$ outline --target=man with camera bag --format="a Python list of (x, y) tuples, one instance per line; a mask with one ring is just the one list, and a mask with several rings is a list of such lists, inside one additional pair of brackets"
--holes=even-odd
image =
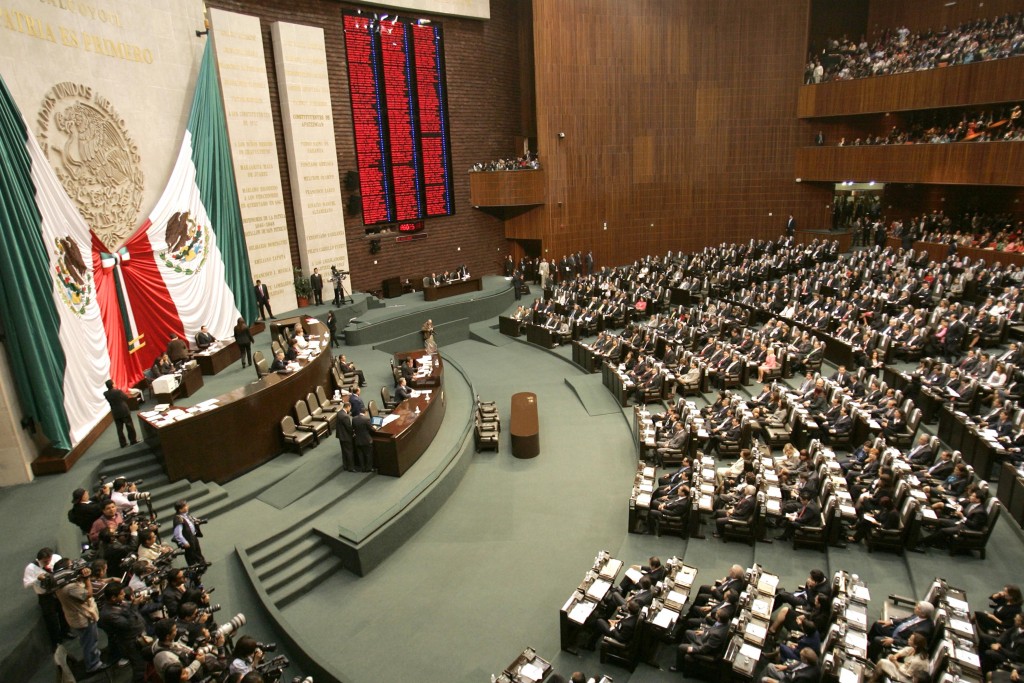
[[(86, 673), (94, 673), (106, 668), (101, 659), (98, 630), (99, 612), (93, 596), (92, 583), (89, 578), (91, 573), (89, 567), (81, 567), (74, 579), (58, 588), (56, 594), (68, 623), (78, 638), (81, 647)], [(72, 559), (63, 558), (53, 566), (56, 572), (72, 569)]]

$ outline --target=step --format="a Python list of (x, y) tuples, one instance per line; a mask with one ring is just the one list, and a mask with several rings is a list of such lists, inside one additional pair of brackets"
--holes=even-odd
[(254, 566), (258, 566), (261, 562), (265, 562), (272, 556), (279, 552), (285, 551), (290, 546), (298, 542), (305, 536), (310, 533), (309, 527), (304, 524), (290, 527), (246, 549)]
[(344, 568), (341, 558), (334, 556), (323, 560), (318, 566), (308, 571), (308, 580), (286, 588), (276, 596), (271, 596), (279, 609), (283, 609), (292, 602), (314, 589), (331, 576)]
[(308, 584), (313, 582), (312, 576), (320, 565), (335, 557), (330, 547), (322, 542), (320, 545), (298, 558), (284, 571), (279, 573), (268, 581), (262, 581), (263, 586), (267, 593), (274, 599), (274, 592), (288, 592), (292, 583)]
[(265, 564), (254, 563), (261, 581), (265, 581), (282, 571), (286, 570), (297, 557), (315, 549), (322, 541), (316, 533), (311, 533), (297, 543), (289, 547), (283, 552), (278, 553), (266, 558)]

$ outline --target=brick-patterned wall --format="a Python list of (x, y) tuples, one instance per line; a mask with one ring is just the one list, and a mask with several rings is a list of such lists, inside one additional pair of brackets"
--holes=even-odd
[[(383, 279), (393, 277), (412, 278), (466, 264), (474, 275), (499, 273), (501, 262), (509, 247), (500, 220), (471, 207), (467, 169), (476, 162), (514, 155), (514, 137), (521, 133), (518, 27), (521, 0), (491, 0), (491, 20), (483, 21), (421, 14), (444, 26), (456, 215), (426, 221), (425, 238), (397, 244), (393, 237), (381, 237), (382, 251), (371, 256), (361, 217), (346, 214), (345, 219), (353, 288), (363, 291), (379, 290)], [(208, 0), (208, 6), (261, 17), (265, 52), (293, 264), (299, 264), (291, 193), (269, 25), (277, 20), (324, 28), (341, 178), (356, 167), (341, 12), (357, 5), (321, 0)]]

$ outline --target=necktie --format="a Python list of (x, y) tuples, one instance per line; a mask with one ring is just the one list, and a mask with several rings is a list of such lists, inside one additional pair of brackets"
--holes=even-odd
[(898, 637), (900, 633), (911, 626), (923, 621), (923, 618), (916, 616), (912, 618), (905, 621), (897, 626), (893, 633), (893, 638)]

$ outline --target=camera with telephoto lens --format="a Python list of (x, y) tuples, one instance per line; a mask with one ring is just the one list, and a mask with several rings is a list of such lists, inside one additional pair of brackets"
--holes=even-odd
[(266, 653), (270, 653), (276, 651), (277, 647), (277, 643), (272, 642), (270, 643), (265, 643), (257, 642), (257, 648)]
[(129, 492), (125, 493), (126, 499), (130, 501), (151, 501), (151, 492), (137, 492)]
[(227, 622), (219, 626), (216, 632), (227, 638), (236, 633), (246, 623), (246, 619), (244, 613), (238, 613)]
[(278, 655), (272, 659), (257, 666), (254, 669), (262, 676), (265, 681), (276, 681), (280, 680), (283, 670), (291, 664), (285, 655)]
[(154, 564), (158, 566), (169, 565), (173, 560), (175, 558), (184, 554), (185, 550), (181, 548), (161, 553), (154, 561)]
[(81, 577), (82, 570), (88, 567), (88, 563), (81, 559), (71, 560), (69, 565), (59, 570), (40, 575), (39, 583), (46, 591), (51, 592), (59, 589), (77, 580)]
[(153, 587), (151, 586), (146, 588), (132, 591), (132, 598), (142, 598), (146, 600), (152, 599), (159, 592)]
[(221, 610), (222, 606), (219, 604), (214, 604), (207, 606), (198, 608), (197, 611), (198, 614), (209, 614), (211, 615)]

